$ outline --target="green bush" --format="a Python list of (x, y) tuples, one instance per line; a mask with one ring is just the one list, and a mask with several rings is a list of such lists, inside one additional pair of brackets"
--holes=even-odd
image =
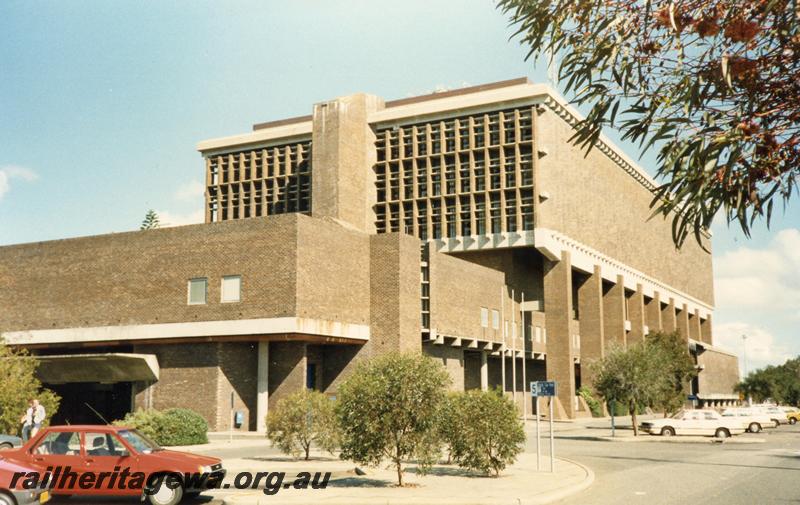
[(305, 460), (309, 459), (310, 447), (314, 444), (330, 452), (335, 451), (338, 446), (334, 402), (321, 392), (310, 390), (301, 390), (286, 397), (278, 402), (275, 408), (270, 411), (267, 417), (267, 434), (273, 445), (279, 448), (283, 452), (296, 458), (304, 453)]
[(419, 353), (389, 353), (359, 364), (354, 373), (343, 382), (339, 388), (336, 411), (341, 437), (341, 458), (351, 460), (357, 463), (376, 466), (388, 458), (396, 470), (399, 486), (403, 485), (403, 463), (411, 459), (415, 461), (418, 475), (425, 473), (441, 454), (438, 436), (438, 423), (440, 407), (446, 396), (449, 377), (443, 367), (434, 360)]
[(523, 425), (514, 402), (499, 391), (479, 391), (475, 390), (457, 394), (449, 413), (453, 416), (453, 425), (460, 428), (453, 431), (451, 441), (454, 459), (461, 467), (493, 474), (498, 477), (500, 472), (515, 461), (518, 454), (522, 452), (526, 438)]
[(594, 397), (589, 389), (585, 387), (582, 387), (577, 390), (578, 395), (582, 397), (587, 404), (590, 410), (593, 417), (602, 417), (603, 413), (601, 403)]
[(19, 434), (22, 426), (20, 422), (28, 407), (28, 398), (37, 398), (46, 411), (45, 427), (57, 411), (60, 403), (60, 397), (51, 391), (43, 388), (35, 373), (39, 363), (38, 359), (27, 351), (23, 349), (9, 347), (0, 338), (0, 433), (13, 434)]
[(205, 419), (197, 413), (188, 409), (174, 408), (163, 411), (158, 411), (154, 409), (141, 410), (128, 414), (124, 419), (114, 422), (115, 425), (131, 427), (137, 430), (160, 445), (165, 446), (195, 445), (208, 443), (207, 433), (208, 425)]

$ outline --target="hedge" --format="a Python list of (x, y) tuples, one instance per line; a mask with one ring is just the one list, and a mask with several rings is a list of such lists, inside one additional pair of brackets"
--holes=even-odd
[(163, 411), (158, 411), (153, 409), (141, 410), (128, 414), (125, 418), (114, 423), (116, 425), (134, 428), (160, 445), (165, 446), (195, 445), (208, 443), (207, 433), (208, 425), (205, 419), (197, 413), (189, 409), (174, 408)]

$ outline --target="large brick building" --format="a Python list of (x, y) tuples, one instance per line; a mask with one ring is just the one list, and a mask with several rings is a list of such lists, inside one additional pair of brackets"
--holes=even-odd
[(558, 413), (564, 418), (588, 414), (575, 390), (591, 381), (588, 364), (602, 356), (610, 345), (637, 341), (653, 330), (680, 331), (702, 369), (693, 391), (704, 403), (729, 402), (738, 376), (737, 358), (712, 346), (713, 293), (711, 255), (694, 241), (677, 250), (671, 242), (670, 221), (648, 218), (654, 184), (650, 177), (604, 137), (587, 156), (568, 141), (578, 115), (549, 88), (520, 79), (386, 103), (376, 96), (357, 94), (314, 105), (312, 115), (255, 125), (251, 133), (199, 143), (206, 167), (206, 224), (0, 247), (0, 328), (7, 343), (28, 347), (41, 356), (40, 377), (65, 398), (59, 417), (66, 422), (93, 421), (90, 407), (113, 418), (137, 407), (189, 407), (201, 412), (216, 430), (231, 427), (230, 405), (244, 416), (240, 429), (262, 429), (267, 408), (290, 392), (309, 386), (332, 394), (357, 360), (392, 350), (420, 350), (444, 364), (456, 389), (503, 387), (527, 413), (532, 410), (527, 383), (547, 378), (559, 381)]

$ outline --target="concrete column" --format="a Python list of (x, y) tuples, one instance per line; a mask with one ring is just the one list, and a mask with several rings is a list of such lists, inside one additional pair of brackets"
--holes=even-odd
[(687, 304), (683, 304), (679, 315), (677, 315), (677, 328), (679, 333), (684, 340), (688, 340), (689, 336), (689, 314)]
[(591, 363), (602, 359), (604, 355), (603, 298), (603, 292), (601, 267), (595, 264), (593, 272), (578, 289), (578, 297), (580, 321), (581, 353), (581, 367), (582, 383), (590, 387), (593, 380)]
[(631, 324), (631, 329), (627, 336), (627, 341), (631, 342), (635, 342), (644, 340), (645, 313), (644, 296), (642, 284), (637, 284), (637, 288), (634, 294), (627, 300), (628, 306), (628, 319)]
[(669, 302), (666, 307), (662, 308), (662, 327), (664, 332), (669, 333), (676, 331), (677, 327), (677, 321), (675, 307), (675, 302), (674, 298), (669, 298)]
[(695, 309), (695, 311), (690, 321), (690, 334), (694, 339), (702, 342), (703, 340), (701, 324), (700, 313), (699, 309)]
[(574, 418), (574, 410), (575, 383), (571, 328), (572, 310), (572, 283), (571, 260), (569, 252), (563, 251), (560, 261), (545, 260), (544, 271), (544, 298), (546, 318), (547, 342), (547, 360), (546, 368), (547, 380), (557, 381), (558, 399), (561, 407), (555, 416), (559, 418)]
[(266, 432), (266, 419), (268, 412), (269, 390), (269, 382), (268, 378), (269, 368), (269, 342), (261, 340), (258, 345), (257, 378), (257, 431), (262, 432)]
[(373, 166), (376, 162), (375, 135), (368, 123), (368, 113), (384, 108), (383, 101), (379, 97), (363, 94), (356, 94), (313, 105), (312, 157), (313, 174), (312, 183), (312, 216), (317, 217), (326, 217), (341, 221), (368, 233), (374, 233), (374, 215), (372, 208), (376, 201)]
[(479, 353), (481, 354), (480, 375), (480, 383), (482, 391), (488, 391), (488, 359), (486, 351)]
[(605, 342), (608, 345), (614, 342), (620, 345), (625, 345), (625, 304), (624, 279), (622, 275), (618, 275), (616, 282), (613, 286), (604, 293), (603, 298), (604, 334)]
[(657, 290), (652, 299), (645, 305), (646, 317), (646, 323), (651, 332), (662, 331), (662, 326), (660, 294)]
[(707, 319), (701, 320), (700, 325), (701, 334), (703, 342), (713, 346), (712, 337), (712, 315), (708, 314)]

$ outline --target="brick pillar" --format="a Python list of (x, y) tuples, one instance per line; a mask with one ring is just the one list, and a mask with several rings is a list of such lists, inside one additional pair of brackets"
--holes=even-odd
[(662, 308), (662, 323), (663, 331), (667, 333), (674, 332), (677, 328), (677, 323), (674, 298), (669, 298), (669, 302), (666, 307)]
[(580, 321), (581, 353), (581, 367), (582, 383), (590, 387), (594, 379), (591, 369), (591, 363), (600, 360), (604, 355), (603, 298), (603, 291), (601, 269), (600, 265), (595, 265), (593, 272), (578, 289), (578, 297)]
[(274, 408), (279, 400), (306, 387), (307, 359), (305, 342), (288, 341), (290, 342), (271, 342), (269, 350), (269, 368), (268, 373), (269, 389), (269, 408)]
[(363, 94), (356, 94), (313, 105), (312, 159), (313, 172), (312, 185), (312, 216), (317, 217), (327, 217), (346, 222), (362, 231), (374, 234), (374, 213), (372, 208), (376, 200), (373, 167), (376, 161), (375, 135), (368, 122), (369, 113), (383, 108), (383, 101), (379, 97)]
[(652, 299), (645, 305), (646, 317), (646, 323), (651, 332), (662, 331), (662, 326), (660, 293), (656, 290)]
[(677, 329), (679, 333), (684, 340), (688, 340), (689, 336), (689, 314), (687, 305), (683, 304), (681, 309), (680, 314), (676, 314), (677, 320)]
[(699, 309), (695, 309), (695, 311), (690, 321), (691, 324), (690, 329), (690, 334), (694, 339), (702, 342), (703, 338), (701, 324), (700, 313)]
[(569, 252), (564, 251), (560, 261), (545, 260), (544, 271), (544, 298), (546, 318), (547, 342), (547, 361), (546, 369), (547, 379), (557, 381), (558, 399), (563, 409), (563, 415), (560, 411), (554, 415), (558, 417), (574, 418), (574, 407), (575, 385), (571, 327), (572, 311), (572, 284), (571, 261)]
[(488, 384), (488, 357), (487, 352), (483, 351), (479, 354), (481, 355), (480, 368), (480, 386), (482, 391), (486, 391), (489, 389)]
[(644, 340), (645, 313), (644, 296), (642, 284), (637, 284), (637, 288), (634, 294), (628, 300), (628, 319), (631, 323), (631, 329), (627, 337), (629, 342), (635, 342)]
[(604, 334), (605, 341), (607, 345), (614, 342), (620, 345), (625, 345), (625, 300), (624, 279), (622, 275), (618, 275), (616, 282), (604, 293), (603, 298)]
[(258, 342), (257, 379), (257, 420), (256, 424), (258, 432), (266, 432), (266, 418), (268, 413), (269, 391), (269, 341)]
[(703, 342), (713, 346), (712, 337), (712, 315), (708, 314), (707, 318), (701, 321), (700, 325), (702, 338)]

